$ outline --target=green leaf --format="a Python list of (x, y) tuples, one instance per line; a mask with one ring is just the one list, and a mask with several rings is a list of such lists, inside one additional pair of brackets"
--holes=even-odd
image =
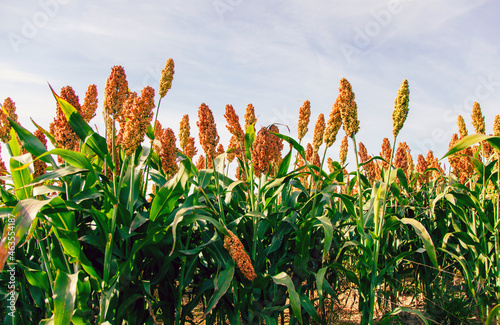
[(320, 225), (323, 227), (325, 234), (324, 244), (323, 251), (323, 259), (322, 261), (324, 262), (329, 254), (330, 249), (333, 238), (333, 226), (330, 219), (328, 217), (324, 216), (316, 217), (317, 221), (316, 223), (315, 221), (315, 225)]
[(304, 309), (316, 322), (320, 323), (322, 322), (313, 304), (310, 300), (305, 294), (301, 293), (300, 292), (299, 297), (300, 295), (301, 305)]
[(150, 220), (155, 221), (158, 217), (168, 215), (173, 211), (177, 204), (178, 200), (184, 193), (184, 188), (187, 182), (188, 176), (182, 164), (179, 170), (175, 177), (169, 180), (158, 192), (153, 200), (150, 212)]
[(397, 307), (391, 312), (385, 315), (384, 316), (382, 320), (382, 321), (385, 325), (384, 320), (391, 316), (395, 316), (402, 312), (405, 312), (414, 314), (418, 316), (422, 321), (425, 325), (427, 325), (429, 324), (425, 316), (418, 310), (413, 309), (406, 307)]
[(294, 316), (296, 317), (300, 324), (303, 324), (301, 308), (301, 303), (299, 294), (296, 291), (293, 283), (290, 277), (286, 273), (282, 272), (272, 277), (273, 280), (276, 284), (286, 286), (288, 291), (289, 295), (290, 302)]
[(275, 135), (280, 138), (286, 141), (292, 145), (295, 150), (300, 154), (306, 163), (308, 165), (309, 165), (306, 158), (305, 157), (305, 151), (303, 147), (294, 139), (288, 136), (282, 134), (270, 132), (270, 133)]
[(71, 323), (72, 316), (74, 311), (74, 305), (75, 301), (77, 284), (78, 280), (78, 273), (70, 275), (60, 270), (57, 270), (57, 275), (55, 280), (54, 289), (54, 325), (66, 325)]
[(30, 227), (37, 214), (44, 205), (48, 204), (51, 200), (46, 200), (42, 201), (30, 198), (18, 202), (12, 212), (12, 218), (15, 218), (15, 224), (13, 230), (5, 226), (2, 240), (0, 242), (0, 271), (2, 270), (9, 255), (9, 245), (13, 240), (6, 240), (14, 235), (14, 242), (16, 246)]
[(32, 180), (32, 176), (30, 172), (26, 167), (30, 165), (32, 161), (31, 154), (28, 153), (23, 155), (10, 158), (10, 166), (11, 174), (16, 192), (15, 192), (18, 199), (21, 200), (29, 198), (32, 196), (32, 186), (28, 186)]
[(38, 177), (30, 183), (33, 185), (36, 185), (44, 182), (48, 180), (56, 179), (62, 177), (76, 174), (81, 173), (88, 172), (88, 170), (87, 169), (77, 168), (73, 166), (66, 166), (55, 170), (51, 172), (48, 172)]
[(404, 224), (411, 225), (424, 243), (424, 246), (430, 259), (434, 266), (434, 267), (438, 268), (437, 257), (434, 244), (426, 228), (418, 221), (414, 219), (408, 218), (402, 218), (401, 221)]
[(204, 315), (206, 316), (215, 306), (221, 298), (222, 298), (229, 288), (233, 279), (235, 267), (234, 263), (227, 263), (228, 268), (221, 271), (215, 279), (214, 282), (215, 288), (214, 292), (207, 305), (206, 311)]
[(19, 262), (18, 266), (22, 269), (24, 274), (26, 278), (30, 284), (37, 287), (41, 289), (45, 292), (50, 292), (50, 285), (48, 280), (47, 273), (44, 271), (33, 269)]
[(500, 304), (497, 304), (490, 312), (485, 323), (485, 325), (489, 325), (494, 324), (495, 319), (497, 315), (500, 315)]
[(57, 147), (57, 144), (53, 135), (49, 132), (39, 125), (30, 117), (30, 118), (32, 122), (37, 128), (38, 129), (43, 132), (46, 137), (47, 137), (54, 147)]
[[(17, 123), (9, 117), (7, 115), (7, 118), (12, 127), (16, 132), (20, 140), (23, 147), (31, 154), (35, 157), (38, 157), (48, 151), (47, 150), (44, 145), (39, 139)], [(57, 165), (51, 156), (45, 156), (40, 158), (40, 160), (53, 165)]]
[(453, 154), (471, 146), (478, 142), (481, 142), (485, 140), (489, 142), (491, 146), (499, 152), (500, 152), (500, 137), (494, 136), (489, 136), (481, 134), (473, 134), (464, 137), (455, 144), (441, 159), (441, 160)]

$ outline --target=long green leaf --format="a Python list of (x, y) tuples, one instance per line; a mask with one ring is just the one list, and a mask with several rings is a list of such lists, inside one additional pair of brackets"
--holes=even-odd
[(310, 300), (305, 294), (301, 293), (300, 292), (299, 297), (300, 295), (301, 305), (304, 309), (316, 322), (321, 323), (321, 319), (318, 314), (313, 304)]
[(414, 219), (408, 218), (402, 218), (401, 221), (404, 224), (411, 225), (424, 243), (424, 246), (430, 259), (434, 266), (434, 267), (438, 268), (437, 257), (434, 244), (426, 228), (418, 221)]
[(31, 154), (28, 153), (23, 155), (10, 158), (10, 166), (11, 174), (14, 184), (16, 191), (16, 195), (19, 200), (30, 198), (32, 195), (32, 186), (29, 186), (32, 180), (32, 176), (30, 172), (27, 168), (21, 168), (24, 166), (28, 166), (32, 161)]
[(214, 292), (207, 305), (207, 310), (206, 308), (205, 316), (211, 311), (222, 297), (226, 293), (230, 286), (232, 282), (234, 274), (235, 268), (234, 263), (227, 263), (228, 267), (220, 272), (214, 281), (215, 288)]
[[(17, 123), (9, 117), (7, 116), (8, 120), (12, 127), (16, 132), (20, 140), (23, 147), (30, 153), (35, 157), (38, 157), (48, 151), (47, 150), (44, 145), (39, 139)], [(44, 156), (39, 159), (53, 165), (57, 165), (51, 156)]]
[(74, 274), (68, 274), (58, 269), (57, 274), (55, 281), (54, 290), (54, 325), (66, 325), (71, 323), (72, 316), (73, 316), (78, 278), (78, 273)]
[(282, 272), (272, 277), (273, 280), (276, 284), (286, 286), (288, 291), (289, 295), (290, 302), (294, 316), (296, 317), (300, 324), (304, 324), (303, 323), (301, 308), (301, 303), (299, 294), (296, 291), (293, 283), (290, 277), (286, 273)]
[(481, 134), (473, 134), (464, 137), (455, 144), (441, 159), (443, 159), (453, 154), (471, 146), (478, 142), (487, 141), (489, 142), (491, 146), (497, 150), (497, 152), (500, 152), (500, 137), (494, 136), (489, 136)]
[(14, 218), (15, 222), (14, 229), (10, 229), (10, 227), (5, 227), (2, 240), (0, 242), (0, 271), (2, 271), (9, 254), (9, 245), (12, 241), (12, 235), (14, 235), (14, 242), (16, 246), (30, 227), (37, 214), (44, 205), (48, 204), (51, 200), (46, 200), (42, 201), (30, 198), (18, 202), (14, 208), (12, 214), (9, 218)]
[(323, 249), (323, 262), (324, 262), (329, 254), (330, 249), (333, 238), (333, 226), (330, 219), (325, 216), (321, 216), (316, 218), (318, 222), (315, 223), (315, 225), (320, 225), (323, 227), (325, 234), (324, 244)]

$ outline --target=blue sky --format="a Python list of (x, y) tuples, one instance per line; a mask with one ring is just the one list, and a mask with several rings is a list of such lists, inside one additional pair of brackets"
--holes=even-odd
[[(47, 129), (55, 114), (55, 104), (47, 83), (58, 89), (67, 85), (72, 86), (82, 101), (88, 84), (96, 83), (98, 87), (100, 106), (98, 114), (91, 123), (102, 129), (102, 103), (105, 81), (114, 65), (123, 65), (131, 89), (138, 92), (147, 84), (157, 89), (161, 70), (169, 57), (175, 60), (175, 74), (172, 88), (162, 103), (159, 120), (177, 133), (182, 114), (190, 114), (192, 134), (196, 134), (197, 111), (200, 104), (205, 102), (214, 113), (222, 143), (226, 148), (229, 138), (223, 115), (226, 104), (232, 104), (242, 120), (246, 105), (252, 102), (258, 116), (257, 127), (277, 123), (288, 125), (292, 136), (296, 138), (298, 111), (304, 100), (310, 100), (312, 112), (309, 132), (304, 140), (310, 142), (318, 113), (328, 115), (337, 96), (339, 81), (343, 76), (349, 80), (356, 95), (360, 128), (357, 139), (365, 144), (370, 155), (378, 155), (383, 137), (392, 138), (392, 112), (397, 91), (403, 79), (408, 79), (410, 86), (410, 113), (397, 141), (407, 141), (416, 162), (417, 155), (431, 149), (440, 157), (446, 152), (451, 135), (457, 131), (456, 116), (462, 113), (472, 134), (471, 115), (473, 101), (478, 101), (486, 118), (487, 133), (491, 133), (494, 116), (500, 113), (500, 22), (500, 3), (493, 0), (429, 0), (273, 1), (225, 0), (117, 1), (40, 0), (30, 1), (0, 2), (0, 100), (10, 97), (15, 101), (21, 124), (33, 131), (30, 117)], [(329, 151), (330, 158), (337, 159), (339, 140)]]

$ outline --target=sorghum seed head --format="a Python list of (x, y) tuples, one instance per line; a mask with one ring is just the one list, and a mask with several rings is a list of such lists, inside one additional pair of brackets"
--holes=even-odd
[(197, 125), (199, 129), (199, 140), (207, 158), (208, 163), (208, 167), (211, 168), (213, 160), (216, 156), (216, 150), (219, 139), (214, 118), (212, 112), (206, 104), (202, 103), (198, 111), (198, 118)]
[(229, 253), (231, 257), (235, 262), (242, 275), (250, 281), (252, 281), (256, 278), (256, 274), (253, 267), (251, 260), (248, 254), (246, 253), (243, 245), (237, 236), (232, 232), (228, 230), (229, 235), (224, 237), (224, 242), (223, 246)]
[(382, 163), (381, 163), (383, 168), (388, 168), (390, 163), (392, 152), (391, 146), (390, 142), (388, 138), (384, 138), (383, 140), (382, 147), (382, 151), (380, 152), (380, 156), (386, 161), (382, 161)]
[(180, 123), (179, 135), (179, 139), (181, 150), (185, 150), (185, 149), (188, 144), (190, 136), (190, 135), (189, 114), (184, 114)]
[(409, 93), (410, 93), (408, 85), (408, 81), (405, 79), (402, 83), (398, 91), (397, 96), (395, 100), (395, 106), (393, 112), (393, 134), (395, 138), (402, 128), (407, 117), (409, 109)]
[(464, 119), (461, 115), (458, 115), (457, 120), (458, 129), (459, 129), (460, 138), (462, 138), (468, 135), (468, 133)]
[(147, 85), (141, 92), (141, 96), (127, 99), (126, 104), (124, 107), (123, 116), (125, 121), (123, 131), (120, 128), (120, 133), (122, 134), (121, 141), (121, 146), (127, 156), (131, 156), (143, 141), (148, 127), (153, 119), (153, 108), (155, 107), (154, 98), (154, 89)]
[(308, 131), (308, 126), (310, 119), (311, 112), (310, 107), (310, 103), (307, 99), (300, 108), (299, 110), (298, 131), (298, 139), (301, 140), (305, 135)]
[(493, 129), (494, 133), (494, 136), (500, 136), (500, 116), (498, 115), (496, 115), (494, 121)]
[(342, 124), (342, 118), (340, 110), (340, 94), (339, 96), (334, 104), (330, 113), (329, 118), (327, 122), (323, 137), (326, 147), (331, 147), (336, 140), (336, 137), (340, 128)]
[[(246, 133), (249, 126), (251, 125), (255, 125), (255, 124), (257, 120), (255, 116), (254, 108), (252, 104), (248, 104), (246, 108), (246, 111), (244, 116), (245, 124), (245, 133)], [(255, 126), (254, 129), (255, 131)]]
[(128, 83), (126, 79), (126, 75), (123, 66), (113, 66), (110, 76), (107, 80), (105, 88), (104, 99), (104, 116), (110, 116), (114, 119), (116, 119), (116, 116), (121, 112), (123, 104), (127, 98), (128, 92)]
[(355, 95), (349, 82), (343, 77), (340, 82), (338, 101), (338, 107), (339, 107), (342, 120), (342, 124), (345, 131), (348, 136), (352, 138), (358, 132), (359, 128), (359, 121), (357, 118), (357, 105), (355, 101)]
[(97, 109), (98, 105), (97, 92), (97, 86), (94, 84), (88, 86), (88, 88), (85, 96), (81, 114), (83, 119), (88, 123), (96, 114), (95, 113)]
[(345, 164), (347, 158), (348, 148), (348, 137), (346, 136), (344, 136), (341, 142), (340, 150), (339, 152), (339, 156), (340, 164), (343, 165)]
[(18, 117), (16, 113), (16, 108), (15, 104), (9, 96), (4, 101), (3, 105), (1, 105), (0, 112), (0, 140), (5, 143), (9, 142), (10, 138), (10, 133), (11, 127), (10, 123), (7, 118), (7, 116), (17, 122)]
[(166, 62), (166, 64), (163, 70), (162, 70), (159, 88), (159, 92), (160, 98), (163, 98), (171, 87), (173, 79), (174, 71), (174, 63), (173, 59), (169, 58)]
[(226, 127), (230, 133), (236, 137), (239, 141), (243, 143), (244, 139), (244, 131), (243, 131), (239, 122), (239, 118), (234, 109), (232, 105), (226, 105), (224, 118), (225, 116), (227, 123)]
[(476, 134), (485, 134), (485, 118), (482, 114), (480, 106), (476, 101), (473, 106), (472, 119), (472, 123), (474, 127)]
[(321, 112), (318, 117), (317, 121), (315, 125), (313, 139), (313, 148), (314, 152), (318, 152), (319, 148), (323, 142), (323, 138), (325, 130), (325, 119), (323, 114)]

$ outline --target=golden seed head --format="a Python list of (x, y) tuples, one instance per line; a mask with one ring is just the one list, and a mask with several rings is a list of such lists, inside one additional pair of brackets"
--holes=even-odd
[(225, 116), (227, 123), (226, 127), (231, 134), (234, 135), (242, 144), (244, 141), (244, 131), (243, 131), (239, 122), (239, 118), (234, 109), (232, 105), (226, 105), (224, 118)]
[(314, 153), (313, 147), (309, 142), (306, 147), (305, 153), (305, 157), (307, 161), (311, 164), (313, 163)]
[(212, 166), (213, 160), (216, 156), (216, 150), (219, 139), (214, 118), (212, 112), (206, 104), (202, 103), (198, 111), (198, 118), (197, 125), (199, 129), (199, 140), (202, 147), (207, 158), (209, 168), (213, 167)]
[[(355, 95), (349, 82), (343, 77), (340, 82), (339, 93), (334, 107), (338, 105), (338, 106), (342, 120), (342, 123), (344, 130), (348, 136), (352, 138), (358, 132), (359, 128), (359, 121), (357, 117), (357, 105), (355, 101)], [(328, 124), (327, 127), (328, 130)]]
[(379, 167), (375, 165), (373, 161), (367, 162), (373, 157), (370, 155), (368, 155), (367, 150), (363, 143), (359, 141), (358, 148), (358, 154), (361, 163), (367, 163), (362, 167), (365, 169), (367, 178), (371, 181), (374, 181), (380, 173), (380, 171), (376, 168)]
[(301, 140), (305, 135), (308, 131), (308, 126), (310, 119), (311, 112), (310, 107), (310, 101), (306, 100), (300, 108), (299, 111), (298, 132), (298, 139)]
[(118, 114), (120, 114), (123, 105), (127, 97), (129, 90), (125, 72), (123, 66), (113, 66), (110, 76), (107, 80), (105, 88), (104, 99), (104, 116), (111, 116), (114, 120)]
[(155, 128), (155, 139), (153, 142), (153, 150), (157, 153), (160, 158), (162, 164), (162, 168), (164, 172), (168, 177), (172, 177), (178, 171), (178, 167), (176, 161), (176, 155), (178, 151), (175, 145), (176, 141), (176, 138), (173, 130), (169, 128), (163, 129), (159, 121), (157, 121)]
[(383, 140), (382, 147), (382, 151), (380, 152), (380, 156), (387, 162), (382, 161), (381, 164), (383, 168), (387, 168), (389, 167), (392, 151), (390, 142), (388, 138), (384, 138)]
[(344, 165), (346, 161), (347, 157), (348, 149), (348, 137), (346, 136), (344, 136), (341, 142), (341, 144), (339, 154), (339, 160), (341, 165)]
[(279, 133), (279, 128), (273, 124), (270, 128), (262, 127), (257, 134), (252, 147), (251, 154), (252, 161), (254, 165), (255, 176), (260, 176), (261, 173), (267, 174), (270, 170), (270, 165), (276, 166), (281, 157), (281, 151), (283, 148), (283, 140), (270, 132)]
[(198, 159), (195, 165), (198, 170), (205, 169), (206, 167), (205, 157), (202, 155), (201, 154), (198, 158)]
[[(245, 124), (245, 130), (243, 131), (247, 132), (246, 131), (250, 125), (255, 125), (255, 124), (257, 120), (255, 116), (254, 108), (252, 104), (248, 104), (246, 108), (246, 111), (244, 116)], [(254, 129), (255, 131), (255, 126)]]
[(216, 151), (217, 155), (218, 156), (225, 153), (225, 151), (223, 145), (219, 143)]
[(459, 129), (460, 138), (462, 138), (468, 135), (468, 133), (464, 119), (461, 115), (458, 115), (457, 120), (458, 129)]
[(417, 181), (417, 186), (421, 187), (423, 184), (427, 183), (428, 175), (425, 174), (425, 170), (427, 169), (427, 163), (423, 155), (421, 154), (418, 155), (416, 170), (420, 175)]
[(88, 87), (84, 100), (84, 104), (83, 102), (81, 113), (82, 117), (87, 123), (96, 115), (95, 113), (97, 109), (98, 105), (97, 92), (97, 87), (94, 83)]
[(196, 155), (197, 151), (197, 149), (195, 145), (195, 139), (194, 137), (190, 137), (186, 146), (184, 149), (183, 153), (188, 157), (191, 159)]
[(327, 160), (327, 164), (329, 171), (329, 173), (333, 173), (335, 170), (334, 162), (332, 158), (328, 157)]
[(402, 142), (399, 142), (395, 154), (394, 162), (394, 166), (397, 168), (402, 168), (400, 169), (406, 170), (408, 166), (407, 156), (406, 152), (407, 146), (405, 142), (401, 143)]
[(331, 147), (334, 143), (336, 141), (336, 137), (340, 128), (342, 124), (342, 117), (340, 109), (340, 94), (333, 106), (328, 119), (324, 133), (323, 139), (327, 147)]
[(184, 114), (180, 123), (179, 136), (180, 146), (182, 151), (183, 150), (184, 151), (189, 142), (190, 134), (189, 116), (190, 115), (186, 114), (185, 115)]
[(360, 163), (364, 163), (370, 159), (365, 146), (362, 142), (359, 142), (358, 147), (358, 154), (360, 161)]
[(405, 79), (402, 83), (397, 93), (397, 96), (395, 100), (395, 106), (393, 112), (393, 134), (395, 138), (402, 128), (407, 117), (409, 109), (409, 93), (408, 81)]
[(229, 253), (232, 259), (235, 261), (236, 265), (244, 277), (250, 281), (252, 281), (256, 278), (256, 274), (253, 267), (251, 260), (248, 254), (246, 253), (243, 245), (237, 236), (232, 232), (228, 230), (229, 235), (224, 237), (224, 242), (223, 246)]
[(482, 114), (480, 106), (476, 101), (473, 106), (472, 117), (472, 123), (474, 127), (476, 134), (485, 134), (485, 119), (483, 115)]
[(494, 121), (493, 129), (494, 135), (495, 136), (500, 136), (500, 116), (498, 115), (496, 115)]
[(162, 70), (159, 88), (159, 92), (160, 98), (163, 98), (171, 87), (173, 79), (174, 71), (174, 63), (173, 59), (169, 58), (166, 62), (166, 64), (163, 70)]
[(416, 171), (419, 173), (423, 174), (427, 168), (427, 163), (423, 155), (421, 154), (419, 154), (417, 160)]
[(321, 112), (318, 117), (317, 121), (315, 125), (313, 139), (313, 148), (314, 152), (318, 152), (319, 148), (323, 142), (323, 138), (325, 130), (325, 119), (323, 114)]
[(0, 109), (0, 140), (5, 143), (10, 142), (10, 134), (11, 126), (7, 118), (7, 116), (17, 122), (18, 121), (18, 117), (16, 113), (16, 108), (15, 104), (9, 96), (4, 101), (3, 105), (0, 105), (2, 109)]
[(123, 116), (124, 124), (123, 129), (120, 129), (120, 134), (121, 146), (127, 156), (131, 156), (143, 141), (148, 127), (153, 119), (153, 108), (155, 107), (154, 98), (154, 89), (147, 85), (142, 91), (140, 97), (129, 97), (124, 105)]

